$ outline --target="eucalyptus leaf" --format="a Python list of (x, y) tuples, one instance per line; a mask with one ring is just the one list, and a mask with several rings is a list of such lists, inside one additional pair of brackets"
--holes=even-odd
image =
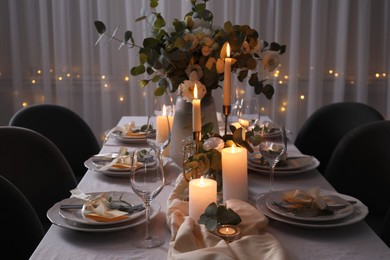
[(150, 7), (153, 9), (157, 7), (158, 5), (158, 0), (150, 0)]
[(138, 82), (140, 87), (144, 88), (144, 87), (148, 85), (149, 81), (147, 80), (139, 80)]
[(100, 21), (95, 21), (94, 23), (97, 30), (99, 34), (104, 34), (106, 31), (106, 27), (104, 23)]
[(163, 96), (165, 93), (165, 88), (161, 87), (157, 87), (154, 91), (154, 96)]
[(138, 18), (134, 21), (136, 22), (144, 20), (148, 17), (146, 16), (142, 16)]
[(252, 138), (252, 142), (253, 146), (258, 146), (261, 142), (261, 136), (259, 135), (254, 135)]
[(274, 95), (274, 89), (272, 85), (268, 84), (264, 86), (263, 91), (264, 95), (268, 98), (267, 99), (271, 100), (273, 95)]
[(143, 74), (145, 71), (145, 69), (144, 65), (141, 64), (141, 65), (134, 67), (132, 67), (130, 73), (131, 71), (131, 75), (136, 76)]
[(216, 229), (215, 228), (218, 226), (218, 222), (217, 219), (214, 219), (208, 218), (206, 221), (205, 225), (207, 229), (207, 230), (211, 231)]
[(134, 43), (134, 39), (132, 35), (133, 34), (132, 31), (126, 31), (124, 35), (124, 42), (126, 43), (130, 40), (133, 45)]

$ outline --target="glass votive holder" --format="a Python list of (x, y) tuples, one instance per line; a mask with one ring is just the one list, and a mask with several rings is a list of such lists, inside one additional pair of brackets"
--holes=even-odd
[(238, 226), (232, 225), (218, 225), (214, 231), (214, 234), (224, 239), (225, 241), (230, 242), (237, 240), (241, 237), (241, 230)]

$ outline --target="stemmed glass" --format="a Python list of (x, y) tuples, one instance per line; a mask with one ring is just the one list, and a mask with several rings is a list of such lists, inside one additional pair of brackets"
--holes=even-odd
[(253, 97), (243, 98), (239, 99), (238, 106), (237, 115), (237, 119), (239, 123), (246, 131), (250, 131), (251, 130), (259, 123), (260, 119), (260, 106), (259, 101), (257, 96), (251, 96)]
[(164, 186), (165, 182), (164, 172), (163, 168), (162, 157), (160, 153), (150, 149), (148, 153), (138, 153), (137, 149), (133, 152), (132, 159), (132, 164), (130, 178), (131, 189), (143, 200), (146, 210), (146, 230), (144, 239), (140, 241), (134, 242), (135, 246), (143, 248), (151, 248), (159, 246), (165, 242), (163, 237), (151, 236), (150, 231), (150, 206), (154, 198), (160, 193)]
[(270, 169), (270, 184), (269, 191), (272, 192), (274, 188), (273, 186), (274, 178), (274, 170), (276, 165), (282, 157), (286, 152), (287, 148), (287, 140), (285, 128), (283, 124), (278, 124), (269, 122), (265, 122), (262, 126), (260, 131), (261, 141), (259, 147), (260, 152), (264, 159), (268, 162)]

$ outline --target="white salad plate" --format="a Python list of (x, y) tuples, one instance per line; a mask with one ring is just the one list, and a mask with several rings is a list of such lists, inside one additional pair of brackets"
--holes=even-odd
[(335, 193), (330, 192), (329, 194), (334, 194), (341, 197), (346, 200), (352, 200), (356, 201), (356, 204), (353, 204), (353, 213), (343, 218), (338, 219), (329, 221), (321, 221), (317, 222), (297, 220), (292, 218), (285, 217), (274, 212), (267, 207), (267, 200), (270, 194), (263, 194), (256, 202), (256, 206), (263, 214), (272, 219), (288, 224), (301, 227), (308, 228), (320, 229), (340, 227), (350, 225), (358, 222), (364, 219), (367, 215), (369, 211), (367, 207), (362, 202), (357, 199), (347, 195), (341, 194), (334, 192)]
[[(110, 222), (106, 222), (96, 221), (85, 216), (84, 215), (81, 209), (63, 209), (59, 208), (59, 214), (65, 219), (71, 221), (75, 223), (87, 225), (113, 225), (133, 220), (139, 217), (144, 215), (144, 210), (136, 211), (129, 215), (127, 215), (127, 218), (118, 221)], [(132, 193), (124, 192), (108, 192), (115, 200), (119, 200), (119, 198), (124, 201), (130, 204), (134, 205), (143, 204), (142, 200), (136, 195)], [(86, 202), (78, 198), (68, 198), (61, 201), (61, 205), (81, 205)], [(91, 197), (95, 197), (101, 193), (90, 193)]]

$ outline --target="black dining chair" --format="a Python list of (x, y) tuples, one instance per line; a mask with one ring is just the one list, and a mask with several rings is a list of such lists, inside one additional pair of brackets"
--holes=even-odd
[(89, 126), (81, 117), (71, 110), (62, 106), (51, 104), (39, 104), (23, 108), (13, 115), (9, 123), (10, 126), (16, 126), (28, 128), (40, 133), (52, 141), (60, 150), (68, 161), (78, 181), (80, 181), (86, 172), (84, 162), (93, 155), (99, 153), (100, 149), (99, 143), (93, 132)]
[(384, 227), (386, 214), (389, 214), (390, 206), (390, 121), (387, 120), (368, 123), (352, 130), (343, 137), (336, 147), (330, 159), (324, 176), (329, 182), (338, 192), (355, 197), (364, 203), (369, 208), (369, 213), (365, 220), (380, 237)]
[(15, 185), (31, 203), (37, 213), (46, 232), (51, 223), (46, 216), (47, 211), (56, 203), (61, 200), (67, 198), (71, 195), (70, 191), (78, 185), (70, 166), (61, 152), (49, 139), (34, 131), (26, 128), (7, 126), (0, 126), (0, 138), (1, 142), (0, 149), (0, 173)]
[(3, 176), (0, 175), (0, 189), (1, 207), (3, 208), (0, 219), (2, 224), (0, 235), (1, 239), (0, 239), (2, 255), (10, 256), (14, 259), (28, 259), (34, 251), (44, 235), (44, 230), (37, 214), (28, 200), (18, 188)]
[(340, 102), (324, 106), (315, 111), (304, 123), (298, 133), (294, 142), (295, 146), (304, 154), (312, 155), (320, 161), (320, 164), (317, 169), (323, 174), (325, 173), (329, 159), (334, 149), (342, 137), (352, 129), (372, 121), (384, 120), (384, 118), (377, 110), (370, 106), (362, 103), (354, 102)]

